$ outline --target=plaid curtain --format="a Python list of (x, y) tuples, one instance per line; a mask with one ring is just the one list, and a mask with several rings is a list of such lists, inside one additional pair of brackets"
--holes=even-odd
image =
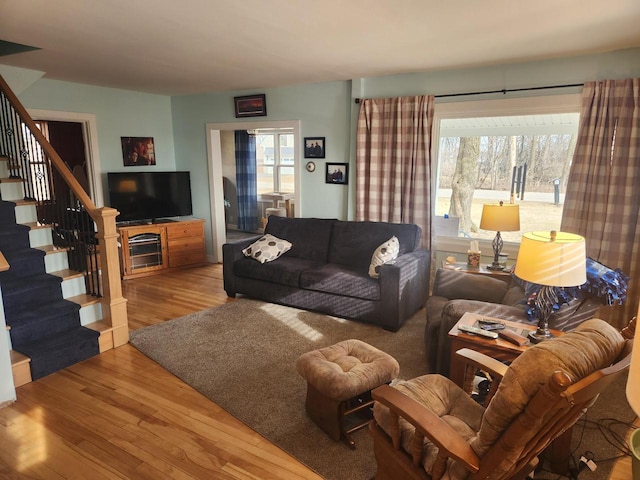
[(246, 130), (235, 130), (236, 179), (238, 207), (238, 229), (242, 231), (256, 231), (258, 227), (257, 181), (256, 152), (256, 143), (255, 136), (249, 135)]
[(422, 247), (431, 250), (433, 242), (431, 223), (431, 213), (435, 195), (432, 179), (437, 169), (431, 158), (432, 129), (434, 109), (434, 96), (417, 96), (384, 99), (367, 99), (361, 100), (357, 131), (356, 178), (356, 220), (379, 221), (416, 224), (422, 228)]
[(628, 79), (585, 83), (583, 94), (583, 102), (577, 143), (568, 182), (561, 227), (565, 231), (577, 233), (585, 237), (587, 255), (612, 268), (619, 268), (630, 277), (627, 301), (622, 305), (601, 313), (613, 325), (619, 328), (625, 325), (637, 312), (640, 292), (640, 228), (639, 220), (640, 204), (640, 79)]

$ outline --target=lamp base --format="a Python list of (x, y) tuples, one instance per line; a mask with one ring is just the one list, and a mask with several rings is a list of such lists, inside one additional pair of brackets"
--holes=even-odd
[(495, 271), (501, 271), (505, 269), (505, 267), (504, 266), (494, 262), (486, 267), (488, 270)]
[(528, 335), (530, 341), (535, 344), (542, 342), (542, 341), (554, 338), (554, 336), (548, 329), (546, 330), (538, 328), (537, 330), (531, 331)]

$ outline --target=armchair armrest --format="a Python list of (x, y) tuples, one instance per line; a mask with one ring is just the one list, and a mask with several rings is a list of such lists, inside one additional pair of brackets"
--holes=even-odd
[[(452, 458), (461, 462), (472, 474), (479, 470), (480, 459), (466, 440), (462, 437), (448, 424), (432, 412), (411, 398), (387, 384), (372, 390), (373, 399), (386, 406), (390, 411), (395, 421), (401, 417), (413, 425), (416, 431), (411, 449), (414, 464), (418, 463), (422, 455), (423, 440), (425, 436), (439, 448), (437, 465), (440, 469), (444, 469), (447, 458)], [(394, 439), (392, 434), (392, 441), (395, 447), (399, 449), (400, 441), (399, 426)], [(433, 478), (439, 478), (436, 469), (434, 464)]]
[(456, 354), (464, 358), (467, 364), (471, 364), (477, 368), (489, 373), (495, 379), (501, 380), (509, 367), (507, 365), (480, 352), (466, 348), (456, 351)]

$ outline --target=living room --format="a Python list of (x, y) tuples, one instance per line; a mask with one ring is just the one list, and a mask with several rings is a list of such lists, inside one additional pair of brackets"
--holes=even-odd
[[(29, 111), (43, 119), (65, 113), (67, 118), (85, 121), (93, 128), (92, 161), (94, 199), (98, 205), (107, 203), (105, 173), (126, 170), (190, 170), (194, 216), (204, 219), (208, 261), (221, 262), (218, 249), (222, 242), (217, 234), (215, 206), (212, 201), (211, 154), (208, 147), (207, 124), (232, 124), (239, 121), (234, 114), (233, 97), (264, 92), (269, 114), (258, 121), (263, 122), (299, 121), (301, 137), (325, 137), (325, 162), (348, 163), (355, 172), (355, 122), (359, 108), (354, 99), (433, 93), (437, 95), (580, 84), (586, 81), (640, 77), (640, 47), (625, 47), (538, 60), (525, 60), (465, 68), (452, 68), (377, 76), (363, 76), (346, 80), (314, 81), (293, 85), (249, 88), (189, 94), (157, 94), (50, 78), (43, 71), (6, 64), (0, 65), (0, 74), (7, 80)], [(299, 178), (296, 214), (300, 216), (354, 219), (356, 181), (342, 187), (325, 183), (321, 169), (311, 172), (304, 171), (304, 161), (300, 157), (297, 166)], [(129, 136), (154, 137), (156, 164), (152, 167), (123, 167), (120, 139)], [(465, 99), (512, 99), (538, 95), (546, 101), (555, 95), (580, 94), (580, 86), (531, 92), (494, 93)], [(438, 106), (457, 101), (453, 98), (436, 101), (436, 113)], [(460, 245), (458, 253), (466, 252), (466, 246)]]

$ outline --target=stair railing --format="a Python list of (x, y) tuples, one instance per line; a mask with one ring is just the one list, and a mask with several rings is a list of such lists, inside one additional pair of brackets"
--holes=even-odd
[(128, 343), (128, 326), (126, 302), (122, 295), (118, 246), (118, 233), (115, 220), (119, 212), (109, 207), (97, 208), (85, 190), (52, 146), (0, 74), (0, 155), (8, 157), (10, 177), (23, 180), (26, 201), (35, 203), (38, 223), (51, 226), (54, 245), (67, 250), (69, 259), (69, 268), (84, 273), (87, 293), (101, 299), (103, 320), (111, 330), (113, 341), (108, 343), (115, 347)]

